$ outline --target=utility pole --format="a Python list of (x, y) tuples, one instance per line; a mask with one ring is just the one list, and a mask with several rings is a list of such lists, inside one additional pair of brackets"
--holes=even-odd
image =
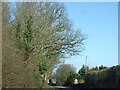
[(85, 72), (87, 72), (87, 54), (86, 56), (85, 67)]

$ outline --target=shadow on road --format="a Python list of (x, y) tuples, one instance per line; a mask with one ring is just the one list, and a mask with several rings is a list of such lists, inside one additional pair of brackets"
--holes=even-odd
[(87, 88), (87, 85), (83, 84), (75, 84), (71, 86), (54, 86), (52, 87), (56, 89), (55, 90), (63, 89), (74, 90), (80, 90), (80, 88)]

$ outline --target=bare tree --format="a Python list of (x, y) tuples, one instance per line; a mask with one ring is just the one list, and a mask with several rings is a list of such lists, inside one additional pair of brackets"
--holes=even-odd
[[(84, 40), (86, 39), (86, 35), (83, 34), (79, 31), (77, 31), (73, 30), (71, 21), (67, 16), (66, 10), (64, 6), (65, 5), (61, 3), (37, 2), (24, 2), (20, 3), (16, 3), (16, 7), (12, 10), (12, 17), (14, 17), (11, 21), (12, 29), (11, 31), (12, 35), (11, 35), (17, 48), (16, 48), (19, 53), (21, 52), (22, 61), (24, 64), (24, 70), (26, 71), (26, 75), (29, 70), (32, 70), (30, 75), (31, 75), (32, 78), (32, 73), (34, 73), (34, 77), (36, 78), (36, 81), (38, 78), (43, 82), (46, 82), (46, 78), (48, 78), (50, 73), (54, 67), (56, 65), (60, 63), (61, 63), (61, 58), (63, 58), (68, 55), (72, 55), (79, 54), (84, 48)], [(29, 87), (30, 85), (30, 84), (26, 86), (24, 87)], [(45, 83), (42, 83), (41, 87), (43, 85)]]

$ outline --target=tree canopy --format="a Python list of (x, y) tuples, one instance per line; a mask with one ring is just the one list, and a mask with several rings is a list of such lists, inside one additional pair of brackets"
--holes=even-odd
[[(56, 84), (59, 85), (64, 85), (68, 83), (67, 81), (69, 77), (70, 78), (71, 77), (73, 77), (73, 78), (70, 79), (73, 79), (71, 80), (72, 82), (75, 74), (76, 74), (75, 69), (76, 68), (69, 64), (63, 64), (59, 66), (59, 67), (53, 75), (53, 78), (56, 79)], [(69, 82), (70, 84), (71, 82)]]

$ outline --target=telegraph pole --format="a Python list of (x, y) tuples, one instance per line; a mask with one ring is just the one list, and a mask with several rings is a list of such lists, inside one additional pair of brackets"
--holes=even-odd
[(87, 72), (87, 54), (86, 56), (85, 67), (85, 72)]

